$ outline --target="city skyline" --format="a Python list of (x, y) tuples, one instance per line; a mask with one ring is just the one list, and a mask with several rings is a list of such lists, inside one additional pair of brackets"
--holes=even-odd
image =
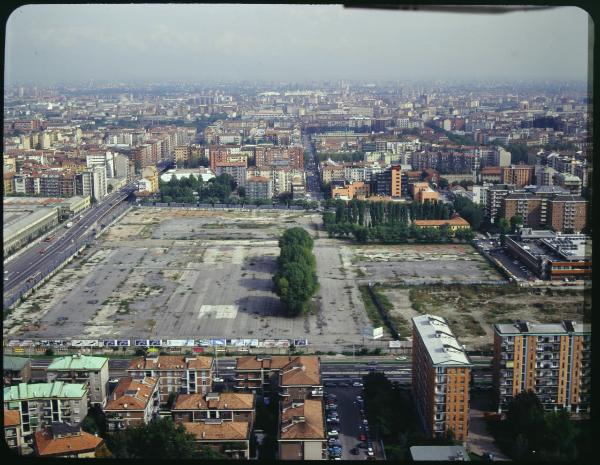
[(579, 8), (569, 7), (494, 15), (344, 9), (341, 5), (316, 6), (308, 5), (63, 5), (28, 5), (15, 10), (7, 21), (5, 75), (6, 86), (25, 81), (49, 86), (58, 82), (143, 80), (154, 81), (255, 80), (259, 81), (372, 80), (430, 79), (461, 80), (586, 81), (588, 61), (588, 14)]

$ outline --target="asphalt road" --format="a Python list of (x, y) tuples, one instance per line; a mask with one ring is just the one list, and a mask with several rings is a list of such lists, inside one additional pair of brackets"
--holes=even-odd
[(309, 163), (306, 167), (306, 172), (307, 192), (310, 196), (311, 200), (315, 200), (320, 201), (325, 199), (320, 187), (320, 178), (318, 169), (319, 165), (317, 158), (315, 154), (314, 148), (309, 135), (306, 134), (302, 136), (303, 141), (303, 145), (306, 151), (310, 152)]
[(129, 184), (118, 192), (110, 194), (101, 202), (93, 206), (83, 213), (81, 219), (77, 216), (70, 220), (74, 225), (70, 228), (57, 228), (53, 241), (49, 242), (43, 241), (29, 248), (4, 265), (4, 301), (7, 301), (22, 288), (27, 279), (36, 277), (38, 273), (58, 267), (64, 260), (63, 253), (70, 249), (74, 251), (83, 245), (87, 241), (96, 235), (91, 229), (100, 230), (100, 225), (112, 221), (112, 216), (118, 214), (120, 205), (135, 188)]

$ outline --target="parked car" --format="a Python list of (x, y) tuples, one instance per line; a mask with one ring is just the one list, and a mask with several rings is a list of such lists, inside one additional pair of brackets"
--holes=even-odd
[(366, 441), (367, 439), (366, 435), (363, 433), (362, 432), (359, 436), (359, 440), (362, 442)]
[(355, 387), (363, 387), (363, 383), (359, 382), (353, 382), (352, 386)]
[(335, 437), (337, 438), (339, 433), (338, 432), (336, 429), (331, 429), (333, 430), (328, 431), (328, 434), (327, 432), (328, 437)]
[(356, 395), (356, 399), (357, 401), (362, 403), (363, 401), (363, 400), (362, 396), (358, 395), (357, 397)]
[(363, 419), (363, 425), (368, 425), (368, 420), (367, 419)]

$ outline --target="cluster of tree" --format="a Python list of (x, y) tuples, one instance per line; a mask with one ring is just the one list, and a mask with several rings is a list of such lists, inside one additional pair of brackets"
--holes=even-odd
[(289, 316), (296, 316), (302, 314), (307, 310), (310, 299), (318, 289), (318, 282), (316, 272), (316, 260), (312, 251), (313, 245), (313, 239), (303, 228), (295, 227), (287, 230), (279, 240), (280, 255), (277, 261), (278, 270), (274, 277), (276, 293), (280, 298), (283, 309)]
[(434, 122), (430, 122), (426, 123), (426, 126), (431, 128), (437, 133), (444, 134), (448, 139), (450, 141), (457, 145), (472, 146), (479, 145), (475, 140), (470, 137), (456, 134), (450, 131), (446, 131), (446, 130), (438, 126)]
[(429, 439), (424, 436), (410, 394), (397, 383), (392, 383), (382, 372), (373, 372), (363, 377), (364, 391), (364, 400), (365, 408), (371, 430), (376, 439), (384, 440), (387, 460), (406, 460), (410, 458), (409, 450), (412, 445), (450, 445), (455, 444), (451, 432), (446, 438)]
[(364, 152), (360, 151), (355, 151), (353, 152), (337, 152), (333, 153), (327, 152), (322, 152), (318, 153), (318, 160), (321, 162), (325, 161), (329, 159), (336, 162), (358, 162), (364, 160)]
[(528, 159), (528, 146), (524, 144), (509, 144), (503, 143), (498, 140), (491, 141), (491, 145), (500, 146), (511, 153), (511, 164), (527, 163)]
[(106, 443), (114, 458), (121, 459), (147, 459), (158, 460), (165, 459), (169, 460), (186, 459), (218, 459), (226, 457), (209, 447), (196, 448), (195, 436), (190, 433), (180, 424), (174, 424), (171, 418), (159, 418), (144, 425), (133, 427), (107, 435)]
[(503, 451), (513, 459), (519, 461), (531, 460), (542, 461), (576, 460), (589, 459), (588, 452), (592, 448), (585, 423), (571, 420), (569, 413), (563, 410), (555, 411), (545, 411), (536, 394), (532, 391), (526, 391), (515, 396), (508, 408), (506, 419), (491, 425), (492, 432), (496, 436), (496, 441)]
[(199, 177), (197, 178), (192, 175), (186, 178), (177, 179), (174, 175), (168, 182), (159, 181), (159, 187), (161, 198), (161, 202), (170, 202), (193, 203), (197, 201), (214, 202), (226, 202), (230, 197), (236, 186), (235, 180), (228, 174), (222, 174), (205, 182)]
[(207, 167), (209, 166), (209, 159), (205, 156), (204, 155), (200, 156), (192, 155), (184, 162), (184, 168), (188, 168)]
[(466, 197), (457, 195), (453, 203), (454, 208), (459, 214), (463, 218), (470, 223), (472, 229), (479, 230), (482, 224), (484, 217), (484, 209), (479, 205), (475, 203)]
[[(440, 228), (422, 228), (410, 223), (411, 220), (426, 219), (449, 219), (454, 212), (453, 208), (441, 202), (433, 202), (427, 201), (423, 203), (415, 202), (406, 205), (395, 202), (373, 202), (354, 199), (348, 202), (338, 200), (329, 204), (336, 207), (335, 212), (327, 211), (323, 213), (323, 222), (329, 237), (352, 237), (359, 242), (405, 243), (411, 239), (417, 242), (437, 243), (451, 241), (453, 234), (449, 227), (445, 225)], [(469, 229), (457, 231), (455, 237), (466, 241), (473, 239), (474, 233)]]

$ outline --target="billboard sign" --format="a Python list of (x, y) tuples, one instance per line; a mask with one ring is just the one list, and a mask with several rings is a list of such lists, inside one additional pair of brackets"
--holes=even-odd
[(372, 338), (375, 339), (381, 338), (383, 335), (383, 327), (377, 327), (372, 329)]
[(389, 341), (389, 348), (398, 348), (402, 347), (402, 345), (401, 341)]

